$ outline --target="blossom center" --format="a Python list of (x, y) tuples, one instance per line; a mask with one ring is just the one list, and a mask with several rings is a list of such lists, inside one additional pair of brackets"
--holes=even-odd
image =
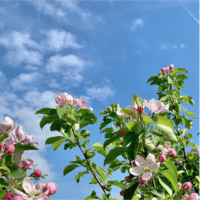
[(146, 171), (150, 170), (149, 166), (147, 165), (146, 164), (143, 168), (144, 171)]
[(36, 191), (31, 191), (30, 194), (31, 199), (32, 198), (35, 197)]

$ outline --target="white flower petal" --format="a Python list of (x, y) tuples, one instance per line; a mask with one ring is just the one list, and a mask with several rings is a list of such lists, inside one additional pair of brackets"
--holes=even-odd
[(138, 155), (137, 156), (135, 161), (137, 166), (138, 165), (144, 166), (145, 164), (145, 160), (142, 156)]
[(26, 198), (27, 196), (28, 198), (28, 196), (19, 190), (13, 188), (14, 192), (17, 194), (22, 196)]
[(160, 167), (160, 162), (159, 162), (155, 163), (155, 164), (150, 166), (150, 171), (152, 172), (156, 170)]
[(138, 166), (130, 168), (129, 171), (131, 174), (137, 176), (142, 174), (143, 172), (143, 167), (139, 165)]
[(22, 185), (22, 186), (26, 193), (30, 193), (30, 192), (35, 190), (35, 186), (32, 182), (30, 177), (25, 177), (27, 178), (24, 178)]
[(142, 175), (142, 179), (146, 180), (150, 180), (151, 176), (152, 178), (152, 173), (150, 172), (146, 172)]
[(40, 193), (42, 191), (46, 184), (42, 183), (37, 183), (35, 186), (35, 187), (37, 191), (37, 193)]
[(148, 156), (146, 158), (146, 164), (150, 166), (150, 167), (156, 163), (156, 160), (154, 155), (152, 154), (148, 154)]

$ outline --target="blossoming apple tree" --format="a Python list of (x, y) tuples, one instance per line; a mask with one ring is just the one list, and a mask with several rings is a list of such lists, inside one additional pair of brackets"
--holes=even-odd
[[(108, 199), (112, 200), (117, 199), (111, 197), (113, 184), (119, 188), (119, 194), (125, 199), (157, 200), (162, 199), (174, 199), (195, 200), (199, 199), (198, 193), (199, 189), (199, 146), (194, 144), (191, 139), (192, 135), (187, 131), (193, 127), (192, 117), (195, 120), (195, 115), (191, 112), (186, 110), (181, 103), (186, 103), (193, 106), (194, 102), (191, 96), (180, 96), (180, 91), (184, 86), (184, 80), (187, 79), (187, 70), (180, 68), (174, 69), (173, 64), (166, 68), (162, 68), (158, 75), (150, 77), (148, 81), (152, 85), (158, 85), (158, 100), (153, 99), (149, 101), (142, 99), (140, 95), (133, 95), (132, 101), (132, 105), (125, 108), (120, 108), (119, 104), (115, 102), (100, 113), (103, 117), (103, 121), (100, 125), (100, 133), (104, 133), (105, 139), (104, 144), (96, 143), (88, 147), (90, 133), (85, 127), (97, 123), (97, 117), (92, 112), (92, 108), (86, 107), (86, 101), (81, 98), (77, 99), (66, 93), (62, 93), (56, 96), (55, 100), (58, 105), (56, 108), (43, 108), (37, 111), (36, 114), (43, 114), (40, 124), (41, 129), (47, 124), (51, 124), (50, 130), (59, 132), (62, 134), (47, 139), (45, 144), (51, 144), (54, 151), (64, 144), (64, 150), (76, 148), (79, 148), (81, 155), (76, 155), (75, 160), (71, 161), (69, 165), (64, 168), (63, 173), (64, 176), (77, 168), (86, 170), (80, 171), (75, 178), (78, 183), (85, 174), (91, 174), (92, 178), (90, 184), (97, 184), (102, 190), (102, 194), (99, 198), (94, 190), (90, 196), (86, 197), (86, 200), (93, 199)], [(10, 185), (9, 178), (13, 173), (12, 169), (4, 167), (6, 161), (1, 160), (1, 167), (6, 173), (2, 175), (3, 178), (7, 174), (7, 179), (2, 179), (2, 183), (6, 186), (4, 190), (4, 195), (8, 196), (11, 192), (17, 199), (17, 195), (24, 199), (47, 199), (51, 195), (55, 193), (57, 189), (53, 183), (49, 183), (45, 185), (31, 183), (31, 178), (21, 173), (20, 181), (16, 184)], [(33, 162), (30, 159), (24, 160), (20, 157), (24, 150), (28, 150), (36, 148), (34, 143), (30, 144), (30, 139), (25, 138), (20, 135), (20, 129), (13, 135), (13, 139), (8, 139), (8, 134), (11, 130), (2, 129), (1, 133), (1, 137), (3, 153), (3, 159), (10, 155), (9, 159), (14, 159), (15, 169), (24, 171), (32, 166)], [(104, 166), (108, 166), (107, 170), (100, 167), (92, 161), (96, 153), (101, 154), (104, 158), (103, 162)], [(118, 170), (125, 174), (124, 180), (111, 180), (110, 176)], [(37, 177), (41, 175), (40, 171), (34, 170), (32, 177)], [(188, 145), (192, 148), (190, 152), (185, 152)], [(145, 113), (146, 109), (150, 109), (150, 114)], [(28, 184), (32, 186), (25, 186)]]

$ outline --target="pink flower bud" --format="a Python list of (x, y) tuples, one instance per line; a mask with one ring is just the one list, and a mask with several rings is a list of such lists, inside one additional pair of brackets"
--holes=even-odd
[(28, 169), (28, 164), (27, 166), (26, 164), (22, 166), (22, 169)]
[(123, 142), (121, 140), (120, 145), (123, 146)]
[(121, 196), (124, 196), (125, 191), (123, 189), (120, 193)]
[(173, 149), (172, 149), (168, 152), (169, 154), (169, 156), (173, 158), (174, 157), (176, 156), (176, 151)]
[(183, 197), (185, 199), (186, 199), (190, 196), (188, 194), (184, 194)]
[(143, 109), (144, 110), (142, 106), (139, 106), (137, 109), (138, 112), (141, 113), (142, 113)]
[(15, 150), (15, 148), (13, 144), (10, 144), (6, 146), (5, 151), (7, 154), (12, 154)]
[(121, 131), (121, 135), (124, 136), (125, 135), (125, 131)]
[(199, 199), (198, 194), (194, 193), (191, 193), (189, 196), (189, 200), (198, 200)]
[(0, 150), (5, 150), (5, 147), (4, 146), (0, 144)]
[(19, 195), (17, 196), (16, 196), (12, 199), (15, 200), (26, 200), (22, 197), (24, 196)]
[(143, 185), (147, 183), (148, 181), (141, 178), (139, 178), (139, 184), (142, 184)]
[(182, 185), (179, 181), (178, 183), (178, 188), (181, 188), (182, 186)]
[(163, 73), (167, 73), (167, 72), (166, 68), (161, 68), (161, 72)]
[(161, 163), (165, 162), (166, 158), (167, 157), (163, 154), (160, 154), (159, 159), (159, 160)]
[(134, 160), (133, 165), (136, 166), (137, 166), (136, 162)]
[(42, 173), (40, 170), (35, 170), (33, 174), (33, 176), (38, 177), (40, 177)]
[(129, 176), (126, 176), (125, 179), (127, 183), (130, 182)]
[(174, 65), (171, 64), (169, 67), (170, 72), (172, 72), (174, 68)]
[(6, 197), (5, 195), (4, 200), (13, 200), (13, 199), (15, 195), (11, 192), (7, 192)]
[(56, 193), (57, 191), (57, 187), (55, 183), (47, 183), (43, 189), (43, 192), (47, 191), (48, 189), (49, 191), (47, 195), (52, 195)]
[(192, 184), (190, 182), (186, 182), (183, 184), (183, 188), (186, 190), (190, 190), (192, 188)]

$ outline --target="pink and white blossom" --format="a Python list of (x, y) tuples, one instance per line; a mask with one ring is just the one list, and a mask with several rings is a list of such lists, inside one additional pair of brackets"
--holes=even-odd
[[(21, 191), (13, 188), (14, 192), (17, 194), (22, 196), (25, 200), (29, 200), (36, 199), (38, 200), (42, 195), (46, 195), (47, 197), (47, 195), (49, 191), (49, 190), (44, 191), (46, 192), (42, 192), (43, 188), (44, 188), (45, 184), (41, 183), (38, 183), (34, 185), (32, 182), (30, 177), (25, 177), (27, 178), (24, 178), (22, 185), (23, 188), (26, 193), (24, 193)], [(40, 195), (36, 197), (35, 195), (37, 194), (41, 194)]]
[(35, 166), (37, 165), (33, 165), (33, 160), (31, 159), (26, 159), (22, 158), (20, 161), (20, 162), (19, 166), (25, 169), (31, 169)]
[(200, 198), (198, 194), (196, 193), (191, 193), (189, 196), (189, 200), (199, 200)]
[(55, 101), (55, 102), (61, 106), (63, 106), (67, 104), (68, 103), (73, 104), (73, 97), (67, 93), (60, 93), (60, 94), (56, 96)]
[(192, 184), (190, 182), (186, 182), (183, 184), (183, 188), (186, 190), (190, 190), (192, 188)]
[(159, 168), (160, 164), (160, 162), (156, 162), (155, 156), (152, 154), (148, 154), (148, 157), (147, 155), (146, 160), (141, 156), (137, 155), (136, 159), (135, 161), (137, 166), (135, 167), (130, 168), (129, 171), (132, 175), (137, 176), (142, 175), (142, 177), (141, 178), (145, 180), (149, 180), (152, 176), (152, 172), (153, 172)]
[(116, 114), (120, 117), (128, 117), (128, 116), (121, 112), (121, 109), (118, 105)]
[(155, 99), (151, 99), (149, 102), (149, 104), (145, 99), (144, 102), (145, 106), (149, 108), (152, 112), (159, 114), (159, 113), (163, 113), (167, 112), (167, 111), (169, 108), (169, 104), (165, 105), (164, 103), (159, 101), (159, 100), (156, 101)]
[(48, 191), (47, 195), (52, 195), (56, 193), (57, 191), (57, 187), (55, 183), (47, 183), (43, 189), (43, 193), (44, 192)]
[(5, 121), (1, 123), (0, 124), (0, 133), (4, 132), (5, 133), (10, 133), (16, 126), (16, 121), (14, 124), (13, 122), (9, 117), (5, 117)]
[(79, 106), (82, 108), (87, 109), (91, 111), (94, 109), (90, 107), (86, 107), (86, 102), (84, 99), (83, 101), (81, 97), (78, 101), (76, 106), (78, 107)]

